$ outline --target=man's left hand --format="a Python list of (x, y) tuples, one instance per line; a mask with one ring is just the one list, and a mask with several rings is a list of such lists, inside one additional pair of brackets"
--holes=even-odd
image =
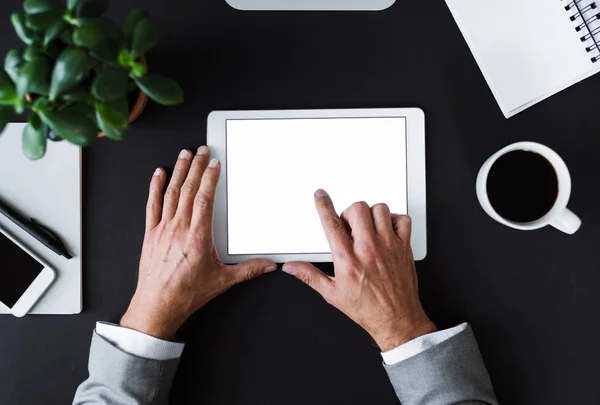
[(183, 150), (180, 154), (170, 182), (165, 193), (166, 173), (161, 169), (157, 169), (151, 181), (147, 209), (146, 229), (140, 265), (138, 285), (128, 310), (121, 320), (121, 326), (136, 330), (161, 339), (173, 339), (178, 329), (188, 317), (211, 300), (236, 284), (259, 276), (264, 273), (276, 270), (276, 264), (270, 260), (260, 259), (249, 261), (236, 266), (226, 266), (220, 260), (213, 244), (213, 213), (215, 196), (221, 165), (215, 158), (211, 160), (208, 148), (202, 145), (195, 156), (188, 150)]

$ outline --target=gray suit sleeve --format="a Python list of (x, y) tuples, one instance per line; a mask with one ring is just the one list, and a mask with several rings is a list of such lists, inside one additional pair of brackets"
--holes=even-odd
[(399, 363), (390, 366), (383, 364), (398, 397), (403, 405), (448, 405), (452, 404), (477, 405), (483, 404), (498, 405), (489, 376), (482, 359), (474, 334), (470, 326), (463, 331), (443, 342)]
[(168, 405), (168, 397), (179, 362), (179, 359), (164, 361), (150, 360), (131, 355), (117, 348), (94, 331), (91, 346), (89, 360), (89, 378), (80, 385), (75, 395), (73, 405)]

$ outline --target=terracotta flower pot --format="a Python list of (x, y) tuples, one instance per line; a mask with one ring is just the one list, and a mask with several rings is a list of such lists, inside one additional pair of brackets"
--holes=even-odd
[[(130, 124), (134, 122), (142, 113), (147, 103), (148, 97), (145, 93), (140, 90), (138, 95), (133, 105), (130, 109), (128, 120)], [(148, 66), (146, 56), (141, 56), (140, 60), (147, 70)], [(98, 135), (99, 139), (106, 136), (102, 131)]]

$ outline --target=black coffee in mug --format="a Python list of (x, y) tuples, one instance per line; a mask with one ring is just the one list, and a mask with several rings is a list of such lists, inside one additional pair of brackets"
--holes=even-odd
[(559, 190), (557, 174), (552, 165), (545, 157), (537, 153), (524, 150), (518, 150), (507, 153), (496, 160), (489, 172), (487, 182), (487, 190), (489, 201), (496, 212), (505, 219), (515, 222), (530, 222), (540, 219), (549, 212), (556, 202)]

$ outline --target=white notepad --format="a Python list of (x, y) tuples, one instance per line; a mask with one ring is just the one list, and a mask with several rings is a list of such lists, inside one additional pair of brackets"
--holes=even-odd
[(600, 41), (600, 23), (598, 16), (600, 5), (590, 0), (581, 0), (574, 2), (567, 0), (446, 0), (449, 7), (491, 89), (504, 114), (508, 118), (578, 82), (598, 72), (600, 68), (598, 45)]
[[(81, 150), (65, 141), (56, 143), (48, 142), (47, 156), (37, 161), (30, 161), (23, 154), (21, 147), (21, 134), (25, 124), (15, 123), (8, 125), (6, 129), (0, 136), (0, 198), (26, 216), (34, 218), (60, 236), (73, 258), (68, 260), (55, 254), (1, 214), (0, 225), (54, 268), (56, 275), (55, 281), (30, 312), (34, 314), (74, 314), (82, 311), (81, 275), (82, 265), (81, 190)], [(0, 313), (9, 313), (9, 309), (0, 302)], [(0, 270), (5, 271), (15, 270), (7, 268), (0, 261)]]

